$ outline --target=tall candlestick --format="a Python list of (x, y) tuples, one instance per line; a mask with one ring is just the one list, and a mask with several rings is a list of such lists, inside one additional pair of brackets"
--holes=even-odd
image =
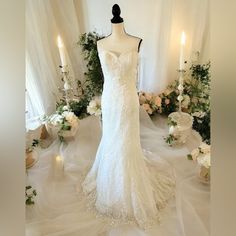
[(63, 73), (65, 70), (65, 66), (67, 65), (66, 61), (65, 50), (64, 45), (60, 36), (58, 36), (57, 39), (58, 45), (57, 43), (58, 47), (61, 61), (62, 71)]
[(183, 31), (181, 35), (181, 39), (180, 52), (180, 62), (179, 60), (180, 65), (179, 65), (180, 67), (179, 68), (180, 70), (184, 70), (184, 48), (186, 41), (186, 37), (184, 31)]

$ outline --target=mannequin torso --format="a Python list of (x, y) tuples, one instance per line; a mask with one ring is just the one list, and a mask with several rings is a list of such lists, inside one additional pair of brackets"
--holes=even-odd
[(98, 41), (97, 44), (98, 51), (103, 50), (109, 51), (117, 55), (118, 56), (123, 53), (131, 51), (139, 51), (139, 47), (141, 43), (142, 39), (139, 38), (134, 36), (129, 35), (125, 32), (124, 28), (124, 24), (123, 22), (121, 23), (112, 23), (112, 32), (109, 36)]

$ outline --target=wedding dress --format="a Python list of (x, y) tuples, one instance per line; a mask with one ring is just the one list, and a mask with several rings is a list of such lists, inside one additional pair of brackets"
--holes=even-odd
[(168, 171), (158, 171), (152, 161), (145, 157), (140, 143), (139, 110), (139, 101), (136, 88), (136, 82), (138, 63), (138, 52), (134, 50), (122, 53), (118, 55), (112, 51), (100, 50), (99, 55), (104, 76), (104, 84), (101, 102), (102, 110), (102, 137), (97, 152), (95, 162), (86, 177), (82, 185), (85, 193), (90, 196), (97, 211), (102, 214), (118, 220), (136, 222), (140, 227), (145, 227), (158, 222), (161, 209), (165, 207), (169, 199), (173, 196), (175, 187), (174, 177)]

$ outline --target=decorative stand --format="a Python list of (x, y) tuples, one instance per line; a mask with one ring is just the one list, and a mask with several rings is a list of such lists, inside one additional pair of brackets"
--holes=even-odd
[(169, 127), (169, 134), (173, 135), (175, 138), (175, 143), (177, 144), (181, 144), (185, 143), (191, 132), (193, 121), (193, 120), (192, 116), (185, 112), (182, 112), (182, 106), (183, 96), (182, 96), (184, 88), (183, 84), (184, 73), (187, 72), (183, 69), (179, 70), (178, 71), (180, 75), (179, 78), (179, 86), (178, 84), (179, 95), (177, 98), (177, 99), (179, 102), (179, 108), (178, 112), (174, 112), (170, 114), (169, 113), (168, 119), (170, 119), (172, 124), (176, 124)]
[(183, 82), (184, 74), (186, 71), (182, 69), (183, 70), (178, 70), (179, 74), (180, 74), (179, 79), (179, 86), (178, 84), (179, 96), (178, 95), (177, 99), (179, 102), (179, 112), (182, 112), (182, 104), (183, 96), (182, 96), (184, 88), (183, 86)]
[(66, 104), (69, 110), (70, 107), (69, 102), (71, 99), (71, 95), (73, 92), (69, 78), (69, 73), (68, 66), (66, 65), (64, 66), (60, 66), (62, 73), (64, 84), (64, 89), (62, 89), (65, 93)]

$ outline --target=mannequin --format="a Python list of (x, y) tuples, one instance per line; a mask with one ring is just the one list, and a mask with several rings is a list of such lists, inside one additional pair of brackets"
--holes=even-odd
[(128, 52), (134, 50), (138, 52), (142, 41), (143, 40), (137, 37), (133, 36), (132, 36), (126, 33), (124, 27), (123, 18), (120, 17), (120, 13), (121, 13), (119, 5), (115, 4), (114, 6), (113, 4), (112, 10), (113, 18), (111, 19), (112, 27), (112, 33), (108, 36), (98, 41), (97, 44), (98, 51), (102, 50), (106, 50), (111, 52), (117, 55), (118, 56), (123, 53)]

